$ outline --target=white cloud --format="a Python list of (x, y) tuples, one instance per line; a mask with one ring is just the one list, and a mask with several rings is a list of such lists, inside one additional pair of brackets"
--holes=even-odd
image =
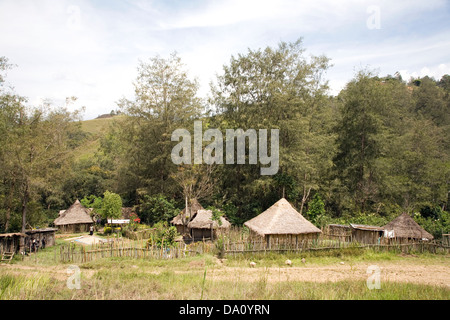
[[(191, 74), (198, 77), (202, 85), (201, 95), (207, 95), (209, 83), (234, 54), (246, 52), (248, 47), (255, 49), (267, 46), (276, 46), (279, 41), (294, 41), (303, 36), (307, 53), (324, 54), (330, 57), (334, 66), (326, 75), (333, 93), (338, 92), (354, 74), (354, 68), (370, 66), (385, 74), (402, 70), (402, 76), (428, 73), (438, 78), (449, 71), (450, 33), (448, 24), (442, 25), (431, 31), (430, 26), (423, 24), (416, 30), (411, 30), (408, 23), (416, 20), (421, 22), (426, 15), (444, 14), (449, 5), (443, 0), (414, 1), (347, 1), (243, 0), (183, 2), (177, 4), (155, 1), (134, 0), (101, 2), (85, 0), (74, 1), (64, 0), (53, 1), (49, 0), (1, 0), (0, 5), (0, 53), (19, 66), (9, 72), (8, 80), (15, 86), (18, 93), (29, 97), (31, 103), (47, 97), (59, 103), (64, 103), (66, 96), (78, 96), (77, 106), (87, 106), (85, 118), (91, 118), (115, 108), (115, 103), (123, 94), (131, 98), (133, 94), (132, 82), (135, 78), (138, 59), (146, 59), (157, 54), (164, 56), (175, 50), (179, 53)], [(381, 30), (368, 30), (366, 22), (369, 16), (366, 9), (371, 5), (380, 6)]]

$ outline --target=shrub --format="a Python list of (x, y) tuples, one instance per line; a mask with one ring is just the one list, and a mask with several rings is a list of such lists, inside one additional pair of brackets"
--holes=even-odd
[(179, 213), (179, 210), (177, 209), (174, 200), (168, 199), (163, 195), (157, 195), (153, 196), (145, 195), (144, 196), (140, 203), (136, 208), (140, 218), (140, 221), (150, 225), (158, 222), (159, 221), (168, 221)]
[(158, 223), (154, 225), (155, 231), (147, 242), (147, 246), (155, 246), (159, 248), (164, 247), (171, 247), (175, 245), (175, 239), (179, 234), (174, 226), (169, 227), (167, 221), (158, 222)]
[(112, 228), (110, 227), (104, 227), (104, 229), (103, 233), (106, 235), (111, 234), (112, 232)]

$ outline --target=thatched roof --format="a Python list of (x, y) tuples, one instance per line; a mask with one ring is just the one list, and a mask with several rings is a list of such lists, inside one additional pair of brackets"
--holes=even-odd
[(125, 219), (130, 219), (132, 213), (133, 214), (134, 212), (133, 207), (123, 207), (121, 208), (122, 218)]
[(421, 239), (425, 239), (432, 240), (434, 237), (415, 222), (413, 218), (406, 213), (402, 214), (383, 227), (384, 229), (389, 231), (394, 230), (394, 236), (397, 238), (406, 238)]
[[(204, 209), (197, 199), (193, 199), (192, 201), (191, 199), (191, 205), (190, 209), (191, 217), (185, 217), (186, 220), (184, 221), (189, 222), (190, 220), (190, 218), (194, 216), (198, 211), (199, 210), (204, 210)], [(183, 225), (183, 220), (182, 215), (184, 215), (186, 211), (186, 208), (184, 208), (181, 213), (172, 219), (171, 222), (174, 225)]]
[(286, 199), (283, 198), (277, 202), (265, 211), (256, 217), (244, 223), (244, 225), (260, 235), (263, 236), (271, 234), (291, 234), (295, 235), (300, 234), (317, 233), (321, 233), (321, 230), (315, 226), (301, 215), (300, 213), (296, 211)]
[(212, 211), (210, 210), (198, 210), (196, 214), (188, 224), (188, 228), (193, 229), (211, 229), (211, 224), (213, 228), (213, 229), (220, 228), (226, 229), (230, 228), (231, 225), (229, 221), (227, 221), (224, 217), (220, 217), (221, 225), (216, 221), (212, 221)]
[(81, 204), (79, 200), (77, 200), (73, 205), (63, 212), (61, 212), (58, 218), (54, 222), (55, 226), (66, 225), (77, 224), (81, 224), (94, 223), (90, 215), (90, 211)]

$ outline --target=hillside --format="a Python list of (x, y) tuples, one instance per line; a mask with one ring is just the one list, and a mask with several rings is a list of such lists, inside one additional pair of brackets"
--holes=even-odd
[(86, 140), (81, 146), (74, 150), (76, 160), (84, 159), (89, 158), (93, 156), (100, 146), (100, 141), (102, 137), (106, 134), (110, 125), (116, 121), (120, 121), (124, 119), (124, 116), (114, 116), (116, 117), (102, 118), (98, 118), (96, 119), (83, 121), (81, 122), (82, 130), (88, 134)]

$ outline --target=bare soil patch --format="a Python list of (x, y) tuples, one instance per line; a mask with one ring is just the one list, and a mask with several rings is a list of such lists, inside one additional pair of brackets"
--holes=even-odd
[(381, 272), (381, 281), (411, 283), (438, 286), (450, 287), (450, 266), (439, 264), (425, 264), (409, 263), (406, 261), (400, 261), (392, 262), (387, 262), (362, 263), (352, 264), (341, 264), (322, 266), (310, 266), (274, 267), (266, 268), (262, 267), (250, 268), (240, 268), (223, 266), (219, 268), (208, 271), (209, 279), (229, 281), (230, 280), (247, 281), (251, 282), (260, 281), (263, 277), (269, 282), (297, 281), (318, 282), (336, 282), (346, 280), (366, 280), (371, 273), (367, 271), (369, 266), (375, 265), (379, 267)]

